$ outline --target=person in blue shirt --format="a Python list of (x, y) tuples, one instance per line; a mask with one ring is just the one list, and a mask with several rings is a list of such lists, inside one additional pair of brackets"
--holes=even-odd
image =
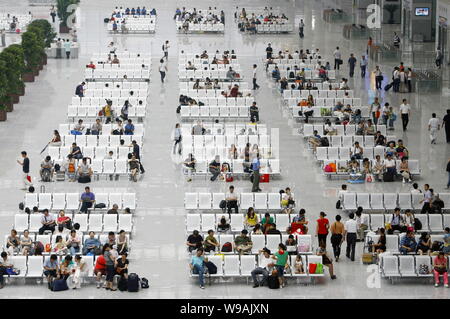
[(53, 279), (57, 277), (58, 267), (58, 262), (56, 254), (52, 254), (49, 259), (46, 259), (43, 266), (44, 270), (44, 274), (47, 278), (48, 284), (48, 288), (51, 289), (51, 283)]
[(417, 243), (415, 239), (414, 234), (412, 231), (407, 231), (406, 235), (401, 239), (400, 246), (399, 250), (401, 254), (405, 255), (409, 253), (415, 253), (416, 251)]
[(209, 261), (204, 256), (204, 252), (202, 248), (198, 248), (196, 252), (196, 255), (192, 256), (191, 259), (189, 266), (192, 271), (193, 274), (198, 274), (199, 276), (199, 280), (200, 288), (202, 289), (206, 288), (204, 286), (204, 277), (205, 269), (204, 262), (205, 262)]
[(150, 15), (152, 15), (156, 16), (157, 15), (156, 10), (154, 7), (150, 12)]
[(134, 130), (135, 128), (133, 124), (131, 119), (128, 119), (128, 121), (126, 125), (125, 124), (125, 129), (124, 131), (125, 135), (132, 135), (134, 134)]
[(141, 10), (139, 6), (138, 6), (136, 10), (136, 14), (139, 15), (141, 14)]
[(146, 15), (147, 14), (147, 10), (146, 10), (145, 6), (144, 6), (141, 11), (141, 15)]
[(259, 188), (260, 176), (260, 167), (261, 169), (260, 156), (258, 152), (256, 156), (253, 160), (251, 164), (251, 168), (253, 172), (253, 181), (252, 192), (258, 192), (262, 190)]
[(95, 255), (95, 250), (98, 249), (96, 250), (100, 249), (101, 245), (101, 243), (98, 238), (95, 237), (95, 233), (92, 231), (90, 231), (89, 234), (89, 238), (86, 239), (83, 245), (83, 255)]
[(90, 192), (90, 187), (85, 187), (85, 191), (81, 196), (80, 201), (82, 204), (81, 209), (80, 207), (80, 212), (85, 213), (89, 212), (88, 211), (88, 208), (92, 208), (95, 201), (95, 197), (94, 193)]
[(129, 15), (130, 13), (130, 9), (127, 7), (125, 11), (125, 15)]
[(136, 11), (134, 7), (131, 9), (131, 15), (135, 15), (136, 13)]

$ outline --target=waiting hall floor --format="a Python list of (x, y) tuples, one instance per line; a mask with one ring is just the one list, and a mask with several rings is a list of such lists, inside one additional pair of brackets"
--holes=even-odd
[[(253, 289), (245, 280), (220, 282), (200, 290), (196, 280), (189, 278), (188, 261), (185, 246), (185, 212), (183, 208), (184, 193), (194, 191), (225, 192), (228, 185), (199, 178), (188, 184), (180, 172), (180, 159), (171, 155), (171, 133), (178, 120), (175, 110), (178, 104), (178, 50), (188, 51), (236, 49), (246, 82), (251, 82), (252, 63), (258, 63), (258, 81), (261, 88), (255, 95), (260, 109), (260, 120), (271, 128), (279, 128), (282, 177), (267, 184), (260, 184), (263, 191), (277, 191), (289, 185), (299, 201), (296, 208), (305, 208), (313, 230), (320, 211), (326, 211), (331, 222), (338, 212), (335, 208), (337, 191), (344, 180), (326, 180), (301, 138), (293, 134), (293, 126), (281, 104), (281, 97), (274, 84), (264, 73), (263, 60), (265, 48), (270, 41), (275, 52), (280, 49), (319, 48), (329, 62), (336, 46), (340, 46), (345, 61), (351, 52), (359, 57), (366, 49), (366, 40), (350, 41), (342, 38), (342, 25), (324, 23), (321, 17), (323, 8), (331, 4), (329, 0), (266, 1), (262, 0), (222, 1), (219, 8), (226, 11), (225, 35), (177, 35), (172, 18), (177, 4), (206, 9), (211, 3), (203, 0), (194, 0), (189, 3), (157, 0), (150, 2), (158, 11), (157, 27), (155, 35), (115, 35), (107, 33), (103, 18), (109, 15), (115, 6), (124, 5), (123, 1), (82, 1), (79, 10), (80, 23), (78, 34), (81, 49), (79, 59), (63, 60), (51, 60), (34, 83), (27, 85), (26, 94), (8, 117), (8, 121), (0, 125), (1, 143), (3, 147), (0, 163), (0, 239), (11, 230), (18, 204), (23, 198), (20, 179), (20, 169), (15, 161), (23, 149), (29, 152), (33, 176), (37, 176), (41, 158), (39, 153), (51, 137), (52, 131), (66, 121), (66, 110), (76, 86), (82, 80), (85, 66), (94, 52), (105, 51), (108, 43), (114, 40), (120, 49), (136, 52), (151, 52), (153, 56), (152, 75), (143, 149), (143, 161), (146, 171), (142, 181), (134, 183), (123, 180), (119, 182), (94, 181), (90, 186), (94, 192), (109, 191), (137, 192), (138, 207), (134, 220), (134, 230), (131, 243), (130, 270), (149, 279), (150, 289), (142, 290), (137, 294), (125, 294), (96, 289), (95, 285), (85, 286), (80, 290), (63, 292), (57, 297), (66, 298), (184, 298), (420, 298), (449, 298), (449, 290), (413, 280), (402, 280), (394, 286), (382, 279), (380, 288), (368, 289), (366, 282), (370, 274), (361, 262), (362, 244), (358, 243), (356, 262), (350, 262), (344, 257), (335, 266), (337, 280), (331, 281), (327, 275), (314, 286), (296, 285), (294, 280), (284, 289), (274, 291), (264, 288)], [(383, 102), (390, 102), (397, 110), (403, 96), (411, 100), (412, 116), (407, 133), (402, 132), (400, 119), (395, 124), (395, 136), (404, 140), (414, 159), (419, 159), (422, 172), (419, 184), (429, 183), (436, 192), (443, 192), (446, 184), (445, 166), (450, 154), (442, 131), (435, 146), (430, 145), (426, 126), (433, 111), (442, 117), (448, 106), (448, 98), (437, 94), (398, 94), (381, 92)], [(235, 6), (276, 6), (297, 22), (303, 17), (305, 24), (305, 38), (301, 41), (296, 32), (289, 35), (244, 35), (239, 32), (233, 18)], [(0, 298), (45, 298), (56, 296), (44, 286), (31, 282), (8, 285), (0, 291)], [(350, 190), (364, 192), (407, 192), (410, 186), (397, 182), (388, 184), (378, 183), (349, 186)], [(23, 12), (31, 10), (37, 18), (48, 18), (47, 8), (27, 6), (11, 0), (5, 0), (0, 3), (0, 12)], [(160, 83), (157, 65), (162, 54), (161, 47), (164, 40), (170, 40), (168, 74), (164, 86)], [(357, 71), (350, 85), (366, 104), (372, 94), (368, 79), (362, 81)], [(45, 184), (47, 192), (56, 191), (60, 192), (81, 191), (82, 185), (65, 182)], [(251, 191), (249, 181), (235, 181), (237, 191)], [(126, 2), (130, 7), (145, 4), (136, 0)], [(339, 75), (347, 77), (349, 68), (345, 67)], [(383, 71), (389, 75), (391, 66), (382, 66)], [(370, 61), (370, 70), (375, 67)]]

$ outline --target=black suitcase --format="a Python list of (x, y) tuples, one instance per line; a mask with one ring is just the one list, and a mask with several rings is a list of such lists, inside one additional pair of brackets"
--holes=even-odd
[(104, 18), (104, 23), (109, 23), (110, 19), (108, 18)]
[(78, 182), (81, 183), (90, 183), (91, 181), (91, 180), (90, 176), (81, 176), (78, 178)]
[(51, 285), (51, 290), (55, 292), (60, 291), (64, 291), (69, 289), (67, 283), (65, 279), (61, 279), (57, 280), (54, 280)]
[(383, 174), (383, 181), (386, 182), (393, 182), (394, 180), (394, 175), (390, 173), (387, 173), (387, 172)]
[(127, 291), (128, 289), (128, 282), (126, 278), (122, 276), (121, 276), (118, 282), (118, 287), (119, 291)]
[(127, 288), (128, 292), (138, 292), (140, 283), (139, 276), (135, 273), (130, 273), (128, 276)]
[(393, 84), (391, 83), (389, 84), (387, 84), (384, 88), (384, 89), (386, 92), (390, 90), (392, 88)]
[(269, 288), (272, 289), (278, 289), (280, 288), (279, 281), (278, 277), (273, 275), (270, 275), (267, 279), (267, 283)]

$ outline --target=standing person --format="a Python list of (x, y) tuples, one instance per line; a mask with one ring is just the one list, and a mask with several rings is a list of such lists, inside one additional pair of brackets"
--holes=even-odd
[(351, 79), (354, 75), (354, 71), (357, 61), (357, 59), (355, 58), (353, 53), (351, 53), (349, 59), (348, 58), (349, 72), (349, 77), (351, 77)]
[(269, 42), (268, 46), (265, 51), (266, 51), (266, 58), (268, 59), (272, 59), (273, 48), (272, 48), (270, 43)]
[(362, 207), (358, 207), (356, 213), (355, 211), (357, 224), (357, 229), (359, 237), (356, 241), (364, 242), (365, 236), (365, 231), (368, 229), (369, 225), (369, 215), (363, 213), (363, 209)]
[(448, 180), (446, 188), (449, 189), (450, 187), (450, 158), (447, 164), (446, 169), (448, 176)]
[(140, 146), (138, 145), (136, 140), (133, 140), (131, 146), (132, 148), (133, 146), (133, 155), (135, 155), (135, 157), (139, 162), (139, 163), (141, 174), (145, 173), (145, 170), (142, 164), (140, 156)]
[(394, 47), (399, 48), (400, 46), (400, 41), (401, 43), (400, 37), (396, 34), (398, 33), (394, 32), (393, 43)]
[(344, 225), (345, 230), (344, 233), (344, 237), (345, 235), (347, 241), (346, 254), (347, 258), (351, 259), (351, 261), (355, 261), (355, 250), (357, 235), (357, 224), (355, 220), (354, 219), (354, 213), (350, 213), (349, 216), (349, 220), (346, 221)]
[(258, 192), (263, 191), (259, 188), (260, 178), (260, 170), (261, 166), (260, 161), (260, 156), (258, 152), (256, 156), (253, 160), (251, 164), (251, 168), (253, 172), (253, 179), (252, 192)]
[(162, 44), (162, 49), (164, 54), (164, 58), (165, 58), (167, 62), (168, 59), (168, 52), (169, 46), (170, 48), (169, 42), (167, 39), (163, 45)]
[(113, 281), (115, 273), (115, 262), (116, 258), (113, 254), (111, 250), (111, 246), (107, 243), (103, 246), (103, 256), (105, 261), (106, 269), (106, 290), (116, 291), (117, 289), (113, 287)]
[(442, 52), (439, 46), (438, 46), (436, 51), (436, 55), (435, 60), (436, 66), (439, 70), (440, 69), (442, 64), (443, 56)]
[(256, 80), (257, 82), (257, 66), (255, 63), (253, 66), (253, 90), (259, 89), (261, 87), (257, 84)]
[(64, 41), (64, 47), (67, 59), (70, 59), (71, 49), (71, 43), (69, 39), (66, 39), (65, 43)]
[(400, 90), (400, 82), (401, 84), (400, 75), (400, 71), (398, 67), (395, 67), (392, 74), (393, 84), (393, 92), (397, 92), (397, 94)]
[(274, 253), (275, 254), (271, 257), (275, 260), (276, 260), (275, 267), (277, 271), (280, 285), (280, 288), (283, 288), (285, 285), (284, 271), (288, 266), (288, 260), (289, 254), (288, 254), (286, 246), (282, 243), (280, 243), (278, 247), (278, 251)]
[(252, 123), (259, 122), (259, 109), (256, 104), (254, 101), (250, 107), (250, 119)]
[(335, 219), (337, 220), (332, 224), (330, 228), (331, 236), (331, 242), (333, 249), (333, 251), (336, 262), (338, 262), (340, 255), (341, 249), (341, 245), (343, 241), (343, 235), (345, 231), (344, 229), (344, 225), (341, 221), (341, 217), (340, 215), (336, 215)]
[(299, 34), (300, 38), (304, 38), (304, 29), (305, 23), (304, 25), (303, 19), (301, 19), (299, 25)]
[(159, 71), (161, 76), (161, 82), (164, 83), (164, 79), (166, 75), (166, 73), (168, 70), (166, 63), (165, 63), (164, 59), (160, 59)]
[(446, 141), (448, 143), (450, 143), (450, 109), (447, 109), (446, 114), (443, 118), (442, 127), (441, 125), (442, 129), (445, 125), (445, 129)]
[(408, 93), (411, 93), (412, 91), (412, 78), (413, 74), (412, 73), (412, 69), (410, 68), (409, 67), (405, 73), (406, 83), (408, 89)]
[(329, 229), (329, 221), (326, 217), (326, 213), (322, 211), (318, 220), (317, 221), (316, 232), (318, 239), (318, 243), (319, 245), (323, 244), (325, 248), (326, 246), (326, 240), (328, 235)]
[(400, 109), (401, 116), (403, 128), (403, 132), (407, 130), (407, 126), (408, 124), (411, 111), (411, 108), (406, 99), (403, 99), (399, 109)]
[(429, 184), (424, 184), (424, 199), (419, 202), (419, 203), (423, 203), (423, 208), (422, 206), (421, 214), (431, 213), (432, 212), (431, 207), (431, 203), (433, 196), (432, 188), (431, 190)]
[(21, 189), (23, 190), (27, 190), (29, 185), (30, 186), (32, 185), (31, 181), (31, 177), (29, 176), (30, 168), (30, 161), (28, 157), (27, 158), (27, 153), (26, 151), (22, 151), (21, 153), (22, 161), (18, 160), (17, 161), (18, 164), (22, 166), (23, 175), (22, 178), (24, 184), (24, 188)]
[(174, 139), (173, 154), (177, 153), (176, 152), (177, 143), (178, 145), (179, 143), (178, 150), (178, 154), (181, 155), (182, 151), (182, 145), (181, 140), (182, 142), (182, 136), (181, 132), (180, 125), (181, 124), (177, 123), (174, 130)]
[(376, 66), (375, 70), (373, 71), (375, 78), (376, 88), (377, 90), (381, 90), (382, 88), (383, 75), (379, 67), (380, 66)]
[(366, 74), (366, 72), (368, 61), (365, 55), (362, 55), (362, 56), (360, 60), (361, 76), (363, 78), (365, 78)]
[(436, 117), (436, 113), (432, 113), (432, 117), (429, 121), (428, 124), (428, 129), (430, 132), (430, 136), (431, 144), (436, 144), (437, 132), (439, 131), (440, 127), (438, 118)]
[(338, 70), (340, 69), (340, 65), (342, 62), (341, 58), (341, 54), (339, 50), (339, 47), (336, 47), (336, 49), (333, 53), (334, 59), (334, 67), (335, 71), (336, 69)]
[(52, 22), (55, 23), (56, 12), (55, 7), (53, 4), (50, 10), (50, 15), (52, 18)]
[(376, 97), (374, 98), (374, 102), (372, 103), (370, 108), (370, 112), (372, 116), (373, 124), (376, 125), (378, 124), (378, 120), (381, 115), (381, 104), (379, 103), (379, 99), (380, 98)]

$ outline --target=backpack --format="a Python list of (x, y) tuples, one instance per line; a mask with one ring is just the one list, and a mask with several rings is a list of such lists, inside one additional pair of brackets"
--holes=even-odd
[(135, 273), (130, 273), (128, 276), (127, 288), (128, 292), (138, 292), (139, 290), (139, 280), (140, 282), (139, 276)]
[(127, 291), (128, 289), (128, 282), (126, 278), (122, 276), (121, 276), (118, 282), (118, 289), (121, 291)]
[(78, 182), (81, 183), (90, 183), (91, 181), (91, 180), (90, 176), (86, 175), (87, 176), (81, 176), (78, 178)]
[(442, 251), (443, 247), (444, 247), (444, 243), (440, 241), (434, 241), (432, 245), (432, 246), (431, 250), (434, 252), (438, 251)]
[(422, 224), (420, 220), (416, 218), (414, 218), (414, 227), (416, 231), (419, 230), (423, 229), (422, 228)]
[(60, 291), (68, 290), (69, 289), (67, 283), (65, 279), (60, 279), (58, 280), (54, 280), (51, 285), (51, 290), (55, 292)]
[(221, 251), (224, 252), (232, 252), (232, 244), (229, 242), (227, 242), (223, 244), (222, 249)]
[(430, 273), (428, 265), (424, 264), (421, 264), (419, 267), (419, 274), (421, 275), (425, 275)]
[(219, 208), (224, 209), (226, 208), (226, 201), (225, 200), (221, 200), (221, 202), (219, 204)]
[(280, 288), (279, 281), (278, 277), (274, 275), (272, 275), (267, 278), (267, 282), (269, 289), (278, 289)]
[(329, 145), (329, 141), (327, 137), (321, 137), (320, 142), (321, 142), (321, 146), (324, 147), (328, 147)]
[(148, 279), (144, 278), (142, 278), (141, 281), (141, 288), (143, 288), (144, 289), (149, 288), (149, 284)]
[(211, 274), (217, 274), (217, 267), (214, 263), (207, 261), (209, 262), (204, 262), (204, 266), (208, 269), (208, 273)]
[(40, 255), (44, 252), (44, 244), (43, 246), (42, 242), (38, 241), (36, 243), (35, 241), (34, 250), (34, 254), (35, 256)]
[(25, 206), (24, 208), (24, 204), (25, 203), (21, 202), (19, 204), (19, 210), (24, 210)]

